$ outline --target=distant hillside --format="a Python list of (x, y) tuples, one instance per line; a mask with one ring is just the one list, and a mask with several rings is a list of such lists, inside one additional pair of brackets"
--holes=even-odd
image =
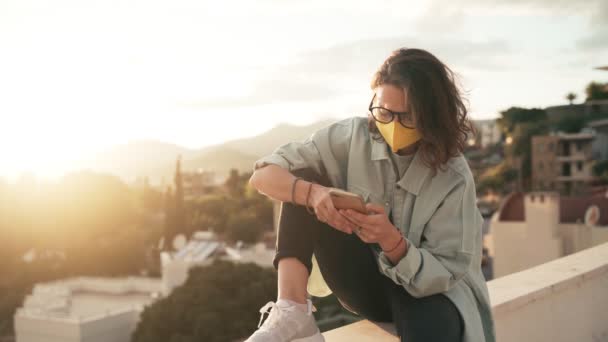
[[(230, 169), (235, 168), (242, 172), (246, 172), (251, 170), (254, 162), (258, 157), (250, 155), (228, 148), (223, 145), (217, 145), (209, 148), (197, 153), (195, 157), (188, 159), (182, 159), (182, 170), (189, 171), (200, 170), (210, 170), (215, 172), (217, 176), (222, 177), (228, 174)], [(164, 176), (165, 182), (172, 182), (173, 176), (175, 169), (175, 159), (161, 167), (151, 170), (147, 170), (147, 174), (152, 183), (160, 183)]]
[(196, 155), (196, 151), (175, 144), (162, 142), (153, 140), (139, 140), (123, 144), (117, 145), (77, 162), (78, 168), (89, 168), (98, 171), (113, 173), (122, 178), (128, 182), (132, 181), (136, 176), (146, 172), (146, 170), (152, 170), (157, 169), (175, 161), (177, 155), (181, 155), (185, 158), (191, 158)]
[(259, 156), (267, 155), (280, 145), (292, 141), (298, 141), (309, 137), (315, 131), (336, 121), (332, 119), (320, 121), (306, 126), (298, 126), (286, 124), (281, 124), (262, 134), (251, 138), (240, 139), (227, 142), (224, 146), (250, 155)]
[(251, 171), (254, 162), (260, 157), (270, 153), (279, 146), (290, 141), (303, 140), (320, 128), (337, 120), (325, 120), (305, 126), (299, 126), (284, 124), (279, 125), (266, 132), (254, 137), (229, 141), (223, 144), (211, 146), (199, 149), (189, 149), (173, 144), (150, 140), (137, 141), (115, 146), (105, 151), (79, 163), (80, 167), (116, 174), (129, 183), (134, 181), (136, 177), (147, 176), (152, 184), (159, 184), (164, 177), (164, 182), (171, 182), (175, 168), (175, 162), (178, 155), (182, 155), (182, 169), (187, 171), (200, 169), (215, 171), (220, 177), (226, 175), (231, 168), (235, 168), (243, 172)]

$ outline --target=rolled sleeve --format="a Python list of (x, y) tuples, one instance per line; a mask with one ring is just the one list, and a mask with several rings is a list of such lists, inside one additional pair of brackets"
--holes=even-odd
[[(270, 164), (277, 165), (290, 171), (292, 171), (308, 167), (312, 168), (318, 173), (321, 171), (322, 165), (321, 155), (313, 140), (314, 135), (302, 142), (292, 142), (285, 144), (274, 150), (272, 154), (268, 155), (257, 160), (254, 164), (254, 171)], [(314, 133), (318, 135), (323, 133)]]
[(390, 278), (397, 283), (402, 282), (410, 285), (412, 277), (418, 272), (422, 263), (422, 259), (419, 249), (413, 246), (409, 240), (404, 238), (407, 243), (407, 251), (405, 256), (395, 265), (387, 257), (384, 252), (380, 252), (379, 256), (381, 271)]
[(403, 286), (413, 297), (422, 297), (447, 291), (460, 281), (469, 270), (476, 248), (481, 249), (480, 231), (481, 227), (480, 215), (476, 206), (474, 188), (472, 180), (460, 182), (446, 197), (427, 223), (419, 247), (415, 246), (408, 240), (408, 249), (406, 254), (395, 266), (382, 251), (378, 257), (381, 272), (391, 279), (397, 284)]
[(348, 118), (325, 127), (315, 132), (306, 140), (287, 143), (274, 150), (271, 154), (258, 159), (253, 166), (254, 171), (267, 165), (272, 164), (277, 165), (291, 171), (307, 168), (311, 169), (319, 175), (326, 174), (338, 187), (346, 171), (350, 146), (351, 142), (354, 118)]

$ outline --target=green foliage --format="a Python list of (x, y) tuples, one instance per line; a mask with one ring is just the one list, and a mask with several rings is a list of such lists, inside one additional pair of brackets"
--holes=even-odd
[(477, 192), (483, 193), (489, 190), (497, 192), (503, 192), (506, 185), (516, 180), (517, 178), (517, 171), (505, 162), (488, 169), (481, 175), (476, 183)]
[(572, 104), (573, 102), (577, 97), (578, 96), (574, 93), (570, 92), (571, 93), (566, 94), (565, 98), (569, 101), (569, 104)]
[(601, 161), (597, 161), (593, 167), (593, 174), (598, 177), (607, 176), (608, 176), (608, 160), (605, 160)]
[[(501, 117), (497, 121), (506, 136), (511, 137), (513, 142), (507, 151), (512, 156), (520, 157), (522, 161), (521, 171), (523, 180), (525, 184), (529, 184), (531, 176), (531, 136), (547, 134), (549, 130), (549, 125), (546, 112), (541, 109), (529, 109), (517, 107), (512, 107), (501, 113)], [(487, 186), (496, 186), (500, 183), (498, 179), (493, 181), (488, 180)]]
[(595, 182), (593, 182), (597, 185), (608, 185), (608, 160), (603, 160), (605, 161), (600, 161), (595, 164), (593, 168), (593, 173), (597, 178)]
[(505, 135), (510, 135), (515, 130), (517, 125), (524, 124), (535, 124), (547, 120), (547, 115), (544, 110), (535, 108), (531, 109), (524, 108), (518, 107), (511, 107), (506, 110), (501, 112), (501, 117), (497, 119), (497, 121), (502, 130)]
[(580, 131), (586, 124), (588, 120), (584, 117), (565, 116), (558, 121), (555, 125), (555, 129), (562, 132), (569, 133), (576, 133)]
[(246, 243), (254, 243), (258, 241), (264, 230), (266, 230), (266, 226), (261, 224), (255, 211), (250, 209), (245, 209), (235, 213), (227, 220), (227, 231), (228, 235), (227, 238), (232, 241), (236, 241), (240, 240)]
[(592, 82), (587, 85), (585, 92), (586, 94), (586, 100), (588, 101), (593, 100), (597, 100), (608, 99), (608, 83), (604, 83)]
[(277, 279), (275, 269), (266, 269), (253, 264), (236, 264), (225, 261), (216, 261), (210, 266), (192, 268), (185, 284), (175, 289), (169, 296), (158, 301), (145, 309), (141, 316), (141, 320), (132, 336), (132, 342), (200, 341), (213, 342), (225, 342), (248, 336), (256, 329), (260, 314), (259, 309), (267, 302), (276, 299), (276, 285)]
[(272, 230), (273, 216), (273, 209), (272, 202), (266, 197), (251, 189), (248, 184), (248, 180), (251, 174), (240, 175), (235, 169), (224, 185), (228, 193), (209, 195), (190, 203), (189, 211), (192, 215), (194, 230), (211, 230), (231, 241), (241, 240), (247, 242), (256, 242), (264, 230)]

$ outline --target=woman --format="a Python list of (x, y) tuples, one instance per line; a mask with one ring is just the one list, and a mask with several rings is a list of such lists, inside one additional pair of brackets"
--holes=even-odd
[[(468, 165), (462, 154), (468, 134), (472, 129), (467, 118), (467, 111), (451, 70), (430, 53), (419, 49), (400, 49), (393, 52), (374, 75), (371, 86), (374, 92), (367, 116), (346, 119), (319, 130), (304, 142), (293, 142), (282, 146), (268, 156), (256, 161), (250, 184), (263, 194), (283, 202), (281, 213), (274, 266), (278, 271), (278, 299), (261, 308), (262, 316), (270, 309), (267, 319), (247, 341), (307, 342), (324, 340), (315, 323), (308, 296), (313, 253), (323, 280), (346, 309), (372, 321), (394, 322), (401, 341), (495, 341), (494, 329), (486, 284), (481, 272), (482, 234), (482, 218), (476, 206), (475, 185)], [(360, 194), (367, 202), (367, 214), (335, 208), (328, 193), (332, 187)]]

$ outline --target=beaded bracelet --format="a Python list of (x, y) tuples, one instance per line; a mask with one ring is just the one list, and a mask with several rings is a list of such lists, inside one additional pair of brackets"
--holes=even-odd
[(295, 177), (292, 184), (291, 199), (291, 203), (293, 204), (297, 204), (295, 200), (295, 195), (296, 185), (297, 181), (303, 179), (300, 177)]
[(396, 245), (391, 249), (387, 251), (382, 251), (385, 253), (390, 253), (397, 249), (397, 248), (401, 243), (402, 239), (403, 241), (404, 239), (402, 234), (400, 237), (400, 239)]

